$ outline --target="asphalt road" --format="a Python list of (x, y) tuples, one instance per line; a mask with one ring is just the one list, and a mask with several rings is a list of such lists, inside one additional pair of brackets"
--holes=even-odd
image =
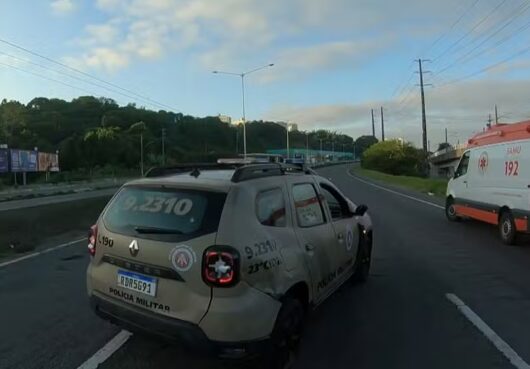
[[(473, 222), (447, 223), (441, 208), (386, 191), (350, 177), (343, 165), (318, 170), (324, 175), (331, 178), (354, 202), (367, 204), (375, 226), (375, 242), (371, 277), (365, 285), (343, 287), (310, 316), (296, 368), (515, 368), (508, 360), (446, 297), (447, 292), (456, 294), (528, 363), (530, 358), (530, 242), (526, 239), (520, 246), (508, 247), (501, 244), (493, 227)], [(0, 268), (0, 368), (77, 368), (119, 332), (117, 328), (96, 318), (89, 310), (85, 294), (84, 275), (88, 258), (83, 243)], [(189, 355), (170, 345), (133, 335), (125, 344), (99, 367), (104, 369), (133, 368), (221, 368), (221, 364)], [(399, 190), (406, 195), (437, 204), (437, 199)]]

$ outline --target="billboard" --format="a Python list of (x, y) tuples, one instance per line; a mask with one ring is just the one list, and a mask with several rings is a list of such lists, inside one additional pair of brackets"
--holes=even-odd
[(54, 172), (58, 172), (59, 170), (58, 154), (53, 153), (49, 153), (39, 152), (38, 155), (38, 171), (41, 172), (48, 172), (46, 171)]
[(10, 149), (11, 167), (11, 172), (37, 172), (37, 151), (32, 151), (22, 150)]
[(8, 172), (8, 150), (6, 149), (0, 149), (0, 173), (3, 173)]

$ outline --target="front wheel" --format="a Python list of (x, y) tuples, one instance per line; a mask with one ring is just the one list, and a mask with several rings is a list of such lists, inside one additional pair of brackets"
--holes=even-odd
[(367, 234), (363, 234), (360, 238), (359, 246), (355, 263), (355, 270), (352, 276), (352, 282), (357, 283), (362, 283), (366, 282), (369, 276), (371, 263), (372, 245), (372, 241)]
[(446, 216), (449, 221), (456, 222), (461, 220), (461, 218), (457, 215), (453, 197), (448, 197), (446, 201), (445, 212)]
[(499, 223), (499, 232), (502, 240), (504, 244), (510, 245), (514, 245), (516, 242), (516, 227), (514, 218), (510, 211), (504, 211), (501, 215)]

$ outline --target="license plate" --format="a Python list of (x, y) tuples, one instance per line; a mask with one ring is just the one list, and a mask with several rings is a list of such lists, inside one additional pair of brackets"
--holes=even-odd
[(152, 296), (156, 296), (156, 291), (157, 283), (156, 278), (150, 277), (132, 272), (121, 270), (119, 270), (117, 276), (117, 285), (121, 287), (125, 288), (148, 295)]

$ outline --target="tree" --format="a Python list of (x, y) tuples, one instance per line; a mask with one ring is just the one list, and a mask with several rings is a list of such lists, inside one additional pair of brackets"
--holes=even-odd
[[(60, 150), (59, 161), (62, 170), (81, 170), (107, 166), (129, 169), (137, 168), (140, 158), (140, 133), (143, 133), (145, 165), (153, 165), (162, 156), (162, 129), (165, 129), (165, 155), (167, 164), (186, 162), (213, 161), (220, 157), (231, 157), (243, 151), (242, 128), (221, 122), (218, 117), (197, 117), (162, 110), (154, 111), (131, 104), (119, 106), (114, 100), (102, 97), (81, 96), (70, 101), (53, 98), (37, 97), (26, 104), (4, 99), (0, 102), (0, 144), (7, 143), (11, 148), (30, 149), (37, 146), (40, 151), (53, 152)], [(285, 128), (274, 122), (247, 122), (247, 152), (263, 152), (269, 149), (284, 149), (286, 145)], [(290, 144), (292, 148), (306, 148), (306, 139), (310, 149), (319, 149), (321, 137), (324, 150), (330, 150), (334, 141), (336, 151), (341, 152), (343, 143), (348, 151), (352, 149), (353, 138), (339, 133), (323, 130), (311, 132), (290, 132)]]
[(422, 157), (419, 150), (414, 147), (409, 143), (404, 143), (399, 140), (387, 140), (373, 145), (364, 152), (361, 163), (363, 168), (375, 170), (394, 175), (419, 175), (421, 170)]
[(361, 157), (366, 150), (371, 146), (379, 142), (377, 138), (373, 136), (369, 135), (364, 135), (362, 136), (361, 136), (355, 140), (355, 157)]

